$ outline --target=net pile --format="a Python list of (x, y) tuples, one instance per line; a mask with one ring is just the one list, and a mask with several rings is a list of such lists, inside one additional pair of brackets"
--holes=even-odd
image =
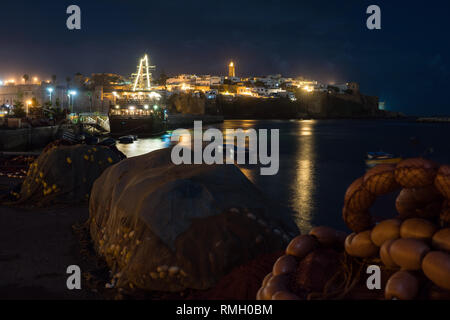
[(360, 232), (370, 229), (374, 223), (369, 211), (377, 196), (383, 195), (401, 189), (401, 191), (396, 200), (396, 207), (400, 219), (415, 217), (434, 219), (440, 215), (445, 218), (446, 214), (444, 201), (450, 194), (450, 167), (446, 165), (440, 166), (435, 162), (421, 158), (411, 158), (402, 161), (396, 165), (380, 165), (373, 168), (364, 175), (353, 182), (346, 191), (343, 210), (343, 218), (348, 227), (355, 232)]
[(87, 201), (89, 197), (93, 183), (101, 174), (104, 170), (113, 164), (120, 161), (120, 156), (107, 147), (99, 146), (77, 145), (71, 146), (53, 146), (45, 150), (30, 166), (18, 196), (19, 203), (32, 203), (36, 205), (45, 205), (53, 203), (75, 203)]
[(450, 226), (450, 165), (444, 165), (440, 167), (436, 177), (435, 184), (436, 188), (445, 196), (446, 200), (442, 206), (442, 210), (440, 216), (441, 223), (446, 226)]
[(426, 159), (420, 158), (412, 158), (401, 161), (397, 166), (395, 170), (395, 177), (397, 182), (406, 188), (422, 187), (432, 185), (437, 172), (438, 166), (435, 162)]
[(372, 222), (370, 216), (367, 212), (369, 207), (371, 206), (375, 199), (375, 196), (367, 190), (364, 186), (364, 179), (361, 177), (353, 182), (349, 187), (345, 195), (344, 204), (343, 215), (344, 219), (349, 227), (354, 230), (363, 230), (369, 227)]
[(164, 291), (181, 291), (187, 289), (209, 289), (234, 268), (264, 254), (280, 251), (298, 231), (291, 218), (270, 214), (273, 209), (261, 193), (235, 165), (173, 165), (170, 158), (171, 149), (163, 149), (142, 156), (127, 159), (108, 169), (94, 184), (90, 204), (90, 231), (96, 251), (106, 260), (114, 275), (112, 286)]

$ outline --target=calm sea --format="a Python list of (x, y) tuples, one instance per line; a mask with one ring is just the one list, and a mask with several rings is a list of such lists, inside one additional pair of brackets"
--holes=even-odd
[[(270, 198), (291, 209), (302, 232), (306, 232), (315, 225), (327, 225), (343, 230), (347, 230), (341, 217), (344, 193), (351, 182), (363, 174), (367, 169), (364, 162), (366, 151), (386, 151), (403, 157), (424, 156), (442, 163), (450, 163), (450, 124), (442, 123), (419, 123), (403, 121), (368, 120), (293, 120), (289, 121), (265, 120), (230, 120), (215, 126), (222, 129), (230, 128), (279, 129), (280, 135), (280, 166), (278, 174), (273, 176), (260, 176), (258, 167), (246, 166), (241, 168), (248, 178), (253, 182)], [(119, 149), (129, 157), (140, 155), (155, 150), (168, 147), (170, 142), (170, 135), (160, 137), (143, 139), (128, 145), (118, 145)], [(395, 215), (394, 206), (395, 195), (390, 195), (376, 204), (373, 213), (380, 216)]]

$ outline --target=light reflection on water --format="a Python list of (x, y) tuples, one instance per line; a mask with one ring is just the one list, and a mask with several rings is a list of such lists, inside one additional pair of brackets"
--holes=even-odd
[(145, 138), (139, 139), (133, 143), (129, 144), (123, 144), (117, 143), (117, 148), (122, 152), (128, 157), (132, 157), (137, 156), (157, 150), (170, 147), (170, 136), (171, 135), (167, 134), (162, 136), (157, 137)]
[(315, 151), (314, 126), (316, 122), (315, 120), (304, 120), (298, 122), (299, 130), (300, 134), (298, 140), (299, 147), (297, 148), (295, 173), (295, 177), (292, 181), (291, 187), (293, 191), (292, 203), (298, 214), (296, 217), (296, 222), (302, 233), (308, 232), (312, 227), (312, 215), (314, 207), (314, 191), (316, 190), (315, 185), (315, 160), (316, 156)]

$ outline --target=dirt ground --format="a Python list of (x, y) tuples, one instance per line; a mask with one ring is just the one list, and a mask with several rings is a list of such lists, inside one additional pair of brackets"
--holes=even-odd
[[(40, 208), (20, 208), (8, 206), (0, 206), (0, 299), (95, 299), (100, 297), (88, 287), (80, 290), (67, 290), (66, 282), (68, 275), (65, 271), (69, 265), (78, 265), (82, 271), (94, 268), (91, 262), (81, 256), (79, 241), (72, 228), (73, 224), (85, 222), (89, 214), (87, 205), (75, 207)], [(4, 190), (8, 187), (21, 181), (0, 176), (0, 190)]]

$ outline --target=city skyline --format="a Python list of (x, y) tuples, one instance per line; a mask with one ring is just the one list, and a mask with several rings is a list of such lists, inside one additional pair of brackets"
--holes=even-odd
[[(156, 66), (155, 74), (228, 74), (224, 66), (232, 60), (239, 66), (238, 75), (252, 75), (282, 74), (291, 77), (300, 75), (326, 83), (359, 82), (363, 91), (380, 97), (390, 109), (411, 114), (448, 114), (445, 93), (445, 84), (449, 79), (448, 61), (449, 45), (441, 40), (438, 30), (443, 28), (446, 3), (425, 7), (409, 5), (407, 15), (402, 4), (383, 1), (378, 3), (382, 10), (382, 29), (370, 31), (365, 26), (367, 1), (332, 2), (322, 5), (284, 1), (265, 3), (250, 1), (241, 4), (232, 1), (225, 4), (203, 2), (142, 3), (137, 1), (124, 3), (116, 1), (77, 2), (82, 11), (82, 30), (69, 30), (65, 27), (67, 3), (35, 3), (28, 1), (17, 1), (3, 5), (7, 14), (0, 24), (4, 47), (0, 54), (0, 79), (23, 74), (50, 76), (55, 73), (60, 80), (79, 72), (85, 74), (108, 72), (127, 75), (135, 69), (135, 61), (146, 51)], [(20, 24), (14, 20), (19, 15), (24, 17)]]

